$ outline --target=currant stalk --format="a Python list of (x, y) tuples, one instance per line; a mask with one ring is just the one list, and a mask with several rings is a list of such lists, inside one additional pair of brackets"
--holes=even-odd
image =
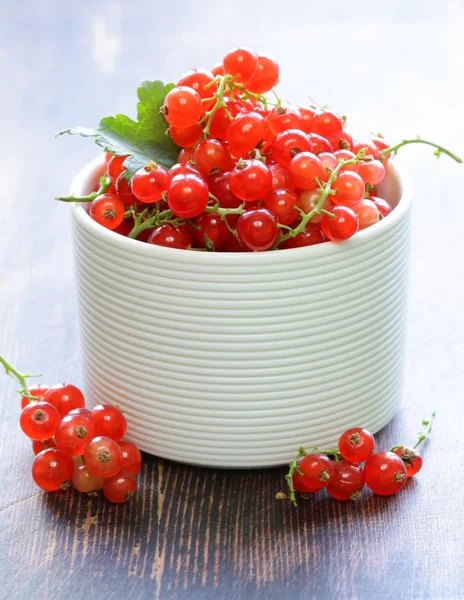
[(27, 383), (27, 379), (33, 377), (40, 377), (40, 374), (34, 375), (21, 373), (10, 364), (0, 355), (0, 362), (3, 366), (5, 370), (5, 374), (11, 376), (22, 388), (17, 392), (22, 396), (29, 399), (29, 401), (37, 401), (41, 398), (30, 395), (29, 389)]
[(411, 144), (419, 143), (428, 145), (433, 147), (436, 149), (434, 153), (438, 158), (443, 154), (448, 156), (458, 163), (462, 163), (463, 162), (461, 158), (452, 152), (436, 143), (421, 139), (419, 136), (415, 139), (402, 140), (400, 143), (380, 151), (379, 153), (380, 157), (384, 160), (388, 155), (392, 153), (396, 154), (401, 147)]
[(91, 202), (101, 195), (105, 193), (112, 183), (111, 179), (106, 174), (100, 178), (100, 186), (98, 190), (86, 196), (82, 196), (80, 197), (72, 195), (63, 197), (55, 197), (55, 200), (66, 202), (75, 202), (82, 203)]

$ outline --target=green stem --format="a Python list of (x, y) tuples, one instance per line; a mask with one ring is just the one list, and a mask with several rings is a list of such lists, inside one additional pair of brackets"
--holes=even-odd
[(55, 197), (55, 200), (66, 202), (91, 202), (101, 195), (105, 193), (112, 183), (108, 176), (104, 174), (104, 176), (100, 178), (100, 188), (96, 191), (86, 196), (77, 197), (73, 195), (64, 197)]
[(433, 147), (436, 149), (435, 154), (438, 158), (442, 154), (447, 155), (458, 163), (463, 163), (462, 159), (452, 152), (443, 147), (438, 144), (423, 139), (419, 138), (414, 139), (404, 140), (394, 146), (392, 146), (383, 150), (379, 152), (381, 158), (385, 159), (389, 154), (394, 153), (396, 154), (398, 150), (402, 147), (410, 144), (414, 144), (419, 143), (428, 145)]
[(5, 370), (5, 373), (13, 378), (22, 388), (17, 392), (31, 401), (38, 401), (39, 398), (30, 394), (28, 386), (26, 380), (31, 377), (41, 376), (39, 375), (33, 375), (25, 374), (21, 373), (11, 365), (0, 355), (0, 364), (2, 364)]
[(220, 82), (218, 90), (214, 95), (216, 102), (214, 106), (211, 110), (206, 113), (207, 122), (204, 128), (204, 135), (205, 139), (209, 135), (212, 122), (215, 114), (219, 108), (223, 107), (227, 116), (232, 120), (233, 118), (227, 109), (226, 104), (224, 101), (224, 96), (226, 89), (226, 84), (232, 80), (232, 76), (228, 75), (220, 76)]
[(437, 413), (433, 412), (430, 419), (428, 420), (423, 420), (421, 425), (425, 426), (425, 428), (419, 435), (419, 437), (413, 447), (415, 449), (424, 441), (424, 439), (425, 441), (432, 431), (433, 424), (436, 414)]

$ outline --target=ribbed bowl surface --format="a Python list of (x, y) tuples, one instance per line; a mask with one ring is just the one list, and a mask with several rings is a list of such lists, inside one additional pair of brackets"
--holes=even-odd
[[(92, 221), (81, 204), (72, 207), (74, 247), (80, 317), (83, 368), (89, 405), (105, 402), (119, 404), (128, 419), (130, 439), (151, 454), (183, 462), (218, 467), (248, 468), (280, 465), (290, 461), (299, 446), (333, 447), (344, 428), (361, 425), (375, 432), (385, 425), (397, 410), (401, 396), (407, 290), (410, 194), (391, 169), (383, 185), (383, 194), (398, 206), (389, 217), (343, 243), (261, 253), (205, 253), (163, 248), (128, 239), (104, 228)], [(95, 161), (84, 168), (73, 183), (72, 192), (83, 196), (93, 187), (101, 171), (101, 161)]]

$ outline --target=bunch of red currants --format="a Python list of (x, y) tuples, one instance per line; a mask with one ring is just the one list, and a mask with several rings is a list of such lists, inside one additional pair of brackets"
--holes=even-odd
[[(331, 497), (344, 501), (357, 499), (366, 484), (376, 495), (387, 496), (395, 494), (404, 486), (408, 478), (418, 473), (422, 466), (422, 457), (416, 449), (431, 432), (435, 412), (431, 419), (422, 422), (425, 427), (418, 440), (412, 447), (396, 446), (385, 452), (374, 453), (375, 443), (373, 435), (364, 428), (352, 428), (346, 431), (340, 436), (337, 448), (325, 451), (316, 448), (308, 454), (302, 447), (290, 465), (289, 472), (286, 477), (290, 492), (290, 500), (296, 505), (295, 491), (305, 494), (314, 493), (325, 488)], [(284, 496), (279, 493), (279, 499)]]
[(136, 491), (136, 477), (141, 467), (141, 453), (135, 445), (122, 439), (126, 433), (127, 427), (126, 419), (118, 407), (107, 404), (97, 406), (91, 410), (86, 409), (84, 395), (75, 385), (64, 383), (48, 387), (44, 385), (27, 386), (26, 379), (30, 376), (19, 373), (0, 356), (0, 362), (21, 386), (21, 406), (20, 425), (22, 430), (32, 441), (32, 447), (35, 457), (32, 466), (32, 475), (35, 482), (40, 488), (48, 492), (66, 489), (71, 482), (78, 491), (94, 495), (101, 489), (108, 500), (115, 503), (123, 503)]
[(127, 181), (124, 164), (127, 157), (106, 155), (108, 183), (90, 205), (89, 214), (102, 225), (121, 234), (153, 244), (184, 249), (231, 251), (258, 251), (299, 247), (348, 239), (358, 231), (373, 225), (390, 213), (392, 208), (375, 188), (385, 177), (387, 160), (397, 147), (390, 148), (380, 136), (358, 141), (345, 127), (345, 118), (332, 111), (313, 106), (285, 105), (276, 97), (274, 103), (263, 95), (272, 90), (279, 80), (279, 66), (272, 57), (243, 48), (234, 48), (225, 55), (222, 62), (211, 69), (194, 69), (184, 74), (165, 98), (162, 112), (168, 124), (167, 133), (179, 148), (178, 161), (170, 170), (154, 162), (149, 162)]

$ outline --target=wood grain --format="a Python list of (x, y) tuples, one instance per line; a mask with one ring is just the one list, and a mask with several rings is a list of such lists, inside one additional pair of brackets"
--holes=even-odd
[[(116, 506), (75, 493), (42, 494), (30, 479), (31, 449), (18, 427), (19, 404), (13, 383), (0, 375), (0, 598), (81, 599), (95, 598), (222, 599), (455, 599), (464, 598), (464, 524), (462, 462), (462, 390), (464, 386), (463, 241), (464, 205), (461, 200), (464, 170), (442, 157), (438, 163), (429, 151), (415, 148), (401, 159), (413, 182), (416, 200), (412, 249), (408, 347), (403, 409), (378, 437), (379, 448), (414, 440), (421, 420), (435, 408), (438, 412), (433, 440), (425, 449), (424, 471), (395, 498), (377, 498), (366, 492), (358, 502), (343, 504), (320, 494), (294, 508), (274, 497), (283, 487), (284, 470), (224, 471), (193, 468), (145, 455), (137, 494), (128, 505)], [(94, 125), (103, 114), (133, 111), (135, 85), (144, 78), (174, 78), (192, 66), (214, 64), (228, 48), (238, 43), (277, 54), (282, 68), (281, 96), (304, 101), (309, 93), (322, 104), (327, 101), (349, 115), (354, 128), (383, 132), (391, 141), (420, 133), (462, 153), (464, 90), (461, 60), (464, 5), (457, 1), (406, 3), (394, 0), (384, 5), (336, 1), (321, 6), (299, 0), (286, 4), (268, 0), (266, 8), (240, 0), (230, 4), (174, 1), (163, 5), (162, 19), (155, 18), (159, 4), (133, 0), (130, 11), (117, 4), (86, 0), (75, 3), (0, 3), (0, 61), (8, 87), (0, 99), (3, 118), (0, 143), (2, 230), (0, 237), (0, 352), (21, 369), (44, 373), (44, 382), (67, 380), (80, 384), (78, 341), (68, 210), (50, 199), (66, 191), (73, 173), (95, 153), (86, 140), (53, 140), (53, 132), (73, 124)]]

